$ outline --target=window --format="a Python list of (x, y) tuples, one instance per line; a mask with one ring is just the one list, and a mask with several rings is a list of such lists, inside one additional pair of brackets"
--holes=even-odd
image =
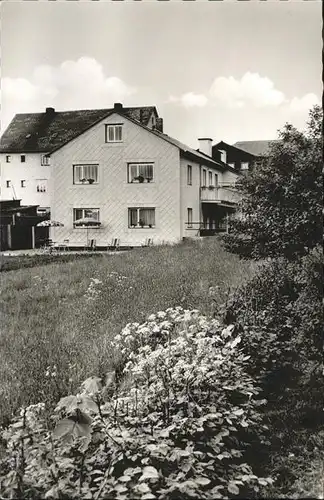
[(6, 162), (9, 163), (11, 162), (11, 157), (12, 156), (8, 155), (6, 157)]
[(154, 180), (154, 163), (128, 163), (128, 183), (137, 183), (150, 182)]
[(189, 165), (187, 167), (187, 183), (188, 185), (192, 185), (192, 167), (193, 166)]
[[(100, 221), (100, 210), (97, 208), (74, 208), (73, 211), (73, 225), (77, 221), (83, 218), (88, 217), (92, 218), (95, 220)], [(79, 227), (88, 227), (85, 225), (83, 226), (76, 226)]]
[(98, 164), (84, 164), (80, 165), (73, 165), (73, 184), (89, 184), (98, 183)]
[(232, 162), (230, 163), (227, 164), (232, 168), (235, 168), (235, 163)]
[(212, 172), (209, 172), (208, 175), (209, 182), (209, 186), (212, 186), (213, 184), (213, 179)]
[(20, 160), (21, 158), (21, 162), (25, 162), (26, 160), (26, 156), (25, 155), (21, 155)]
[(207, 172), (204, 168), (203, 170), (202, 185), (204, 188), (207, 184)]
[(42, 166), (46, 166), (50, 165), (50, 157), (46, 155), (42, 155), (41, 158), (41, 164)]
[(155, 227), (155, 208), (128, 208), (129, 224), (129, 228), (150, 228)]
[(187, 228), (192, 228), (193, 216), (193, 209), (191, 208), (187, 208), (187, 219), (188, 223), (187, 224)]
[(11, 182), (12, 181), (8, 180), (6, 182), (6, 187), (9, 188), (11, 187)]
[(47, 179), (37, 179), (36, 182), (36, 188), (37, 192), (42, 193), (46, 192), (47, 190)]
[(219, 186), (218, 185), (218, 175), (216, 174), (214, 175), (215, 183), (215, 187)]
[(26, 180), (21, 180), (21, 187), (24, 188), (26, 187)]
[(244, 170), (245, 171), (249, 169), (249, 163), (247, 162), (242, 162), (241, 165), (241, 170)]
[(116, 124), (112, 125), (106, 125), (105, 134), (105, 142), (122, 142), (122, 124)]

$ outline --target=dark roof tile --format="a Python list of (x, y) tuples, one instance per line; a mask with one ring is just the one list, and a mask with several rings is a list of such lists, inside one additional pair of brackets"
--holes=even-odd
[[(108, 109), (86, 110), (67, 111), (42, 113), (16, 114), (0, 139), (0, 152), (16, 153), (25, 152), (41, 152), (46, 153), (59, 148), (64, 144), (75, 138), (110, 114), (114, 112), (114, 108)], [(153, 112), (158, 116), (155, 106), (149, 106), (145, 107), (130, 107), (122, 108), (121, 112), (132, 119), (138, 121), (145, 126), (147, 125), (150, 117)]]

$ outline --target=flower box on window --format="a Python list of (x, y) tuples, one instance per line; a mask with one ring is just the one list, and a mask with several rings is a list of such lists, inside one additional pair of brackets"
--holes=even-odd
[(209, 185), (208, 189), (210, 190), (214, 190), (215, 186), (211, 185)]

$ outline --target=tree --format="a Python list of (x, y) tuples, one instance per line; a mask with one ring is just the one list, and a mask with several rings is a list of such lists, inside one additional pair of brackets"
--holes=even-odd
[(316, 105), (309, 113), (309, 119), (305, 133), (301, 132), (288, 123), (279, 134), (279, 141), (273, 143), (270, 150), (270, 155), (251, 171), (250, 175), (243, 179), (241, 187), (243, 197), (240, 207), (238, 217), (232, 221), (229, 234), (224, 237), (226, 249), (243, 257), (256, 259), (270, 257), (284, 257), (292, 261), (305, 254), (322, 242), (322, 109)]

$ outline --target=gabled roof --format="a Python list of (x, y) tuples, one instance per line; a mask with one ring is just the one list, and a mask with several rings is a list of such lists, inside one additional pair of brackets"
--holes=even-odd
[(147, 127), (149, 119), (153, 113), (159, 117), (155, 106), (148, 107), (118, 108), (95, 110), (85, 110), (58, 112), (23, 114), (17, 114), (12, 121), (0, 140), (0, 152), (14, 153), (23, 152), (34, 152), (53, 153), (98, 123), (112, 114), (117, 114), (128, 119), (153, 134), (177, 147), (182, 155), (194, 161), (200, 162), (222, 170), (233, 170), (220, 160), (216, 160), (198, 151), (163, 133)]
[[(16, 114), (0, 139), (0, 152), (6, 153), (37, 152), (47, 153), (60, 147), (78, 136), (116, 110), (114, 108), (106, 109), (69, 111), (57, 112), (51, 108), (48, 108), (47, 112), (41, 113)], [(155, 106), (147, 106), (143, 107), (130, 107), (122, 108), (122, 114), (146, 126), (152, 113), (158, 114)]]
[(183, 155), (189, 158), (189, 159), (209, 165), (214, 168), (220, 168), (224, 170), (234, 170), (229, 167), (224, 163), (218, 160), (216, 160), (201, 152), (192, 148), (177, 140), (165, 134), (153, 132), (175, 146), (179, 148)]
[(269, 153), (269, 149), (272, 144), (276, 142), (278, 142), (278, 140), (259, 140), (255, 141), (240, 141), (235, 143), (234, 145), (235, 147), (244, 151), (254, 156), (265, 156)]

